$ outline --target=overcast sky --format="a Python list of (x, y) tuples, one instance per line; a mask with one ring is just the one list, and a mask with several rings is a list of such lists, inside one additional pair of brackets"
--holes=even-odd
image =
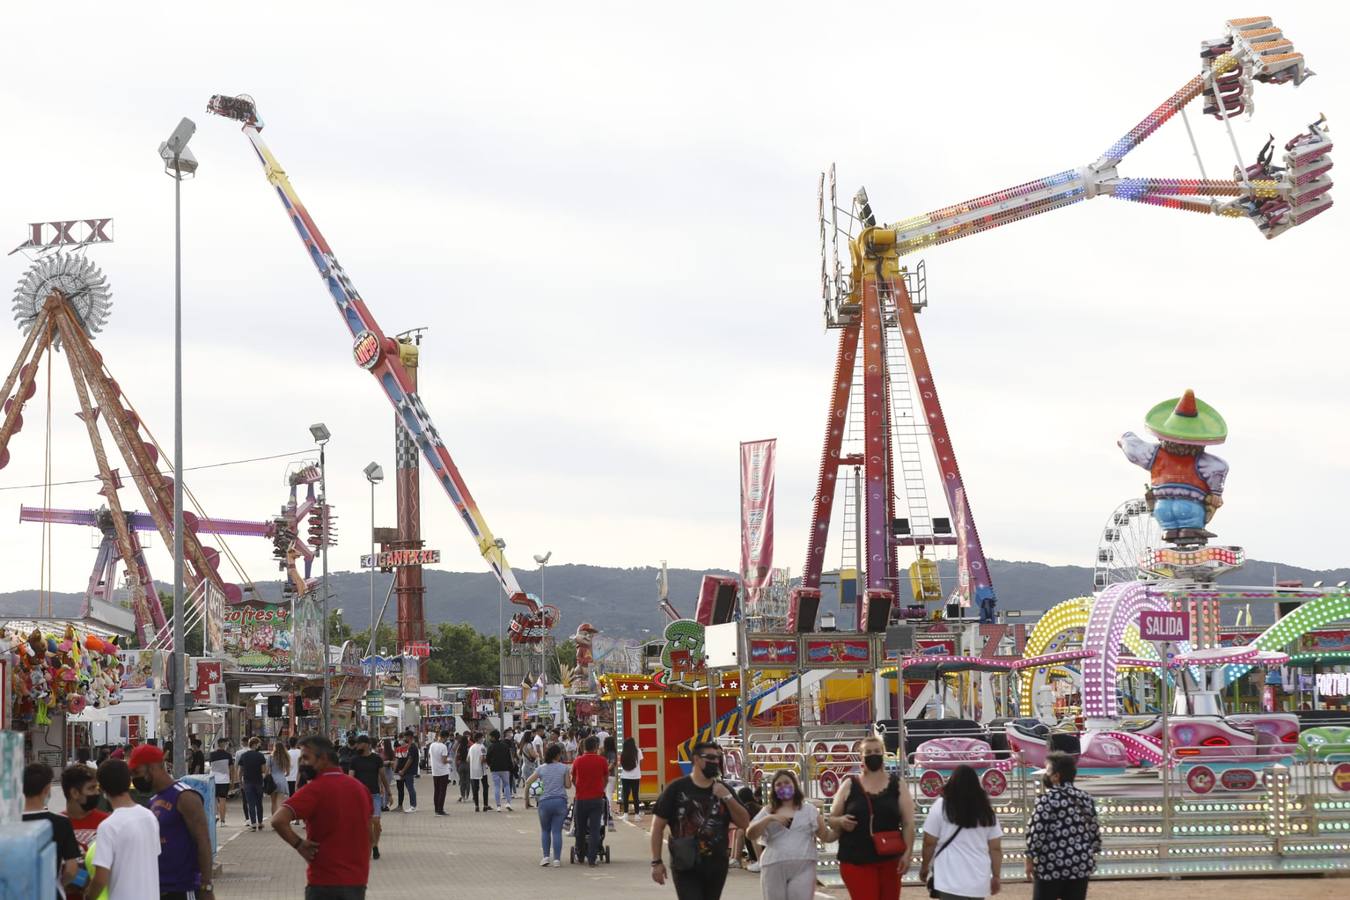
[[(194, 466), (305, 449), (311, 421), (330, 426), (329, 479), (342, 530), (332, 567), (354, 568), (365, 543), (371, 496), (360, 471), (371, 459), (393, 472), (392, 412), (371, 378), (351, 362), (350, 339), (238, 127), (203, 112), (211, 93), (252, 93), (266, 122), (264, 135), (386, 333), (427, 325), (420, 392), (486, 517), (518, 566), (551, 549), (556, 563), (737, 567), (737, 441), (779, 438), (777, 564), (801, 570), (836, 337), (823, 329), (817, 280), (816, 177), (836, 160), (842, 197), (865, 183), (879, 217), (891, 221), (1089, 162), (1198, 71), (1198, 42), (1219, 36), (1232, 3), (1026, 6), (1017, 4), (320, 4), (65, 4), (59, 27), (40, 3), (6, 11), (0, 245), (18, 245), (28, 221), (111, 215), (117, 242), (89, 252), (111, 280), (115, 308), (97, 347), (166, 449), (172, 444), (172, 186), (154, 152), (182, 115), (196, 119), (200, 177), (184, 186), (185, 461)], [(1227, 503), (1212, 527), (1256, 556), (1316, 567), (1346, 565), (1347, 468), (1347, 214), (1340, 208), (1269, 243), (1250, 224), (1100, 199), (928, 252), (930, 304), (920, 323), (984, 545), (990, 557), (1090, 565), (1103, 521), (1147, 476), (1124, 460), (1113, 442), (1155, 403), (1192, 386), (1229, 421)], [(1336, 4), (1279, 3), (1277, 22), (1320, 74), (1300, 87), (1256, 85), (1256, 117), (1234, 124), (1244, 159), (1251, 162), (1269, 132), (1282, 144), (1325, 111), (1334, 129), (1347, 122), (1346, 11)], [(41, 527), (18, 523), (18, 505), (44, 503), (43, 448), (46, 387), (32, 400), (0, 480), (0, 589), (35, 587), (44, 568), (58, 590), (82, 590), (94, 557), (86, 529), (57, 529), (44, 564)], [(266, 519), (284, 500), (285, 459), (193, 473), (188, 483), (213, 516)], [(62, 363), (52, 396), (52, 480), (89, 478), (96, 470)], [(423, 532), (451, 570), (485, 568), (445, 497), (431, 485), (423, 494)], [(1199, 177), (1180, 118), (1124, 161), (1122, 175)], [(1221, 124), (1198, 113), (1191, 117), (1210, 175), (1226, 176), (1235, 162)], [(275, 577), (269, 544), (232, 542), (253, 579)], [(89, 484), (52, 488), (52, 506), (91, 509), (101, 500)], [(394, 523), (391, 481), (375, 497), (378, 524)], [(13, 285), (28, 263), (19, 254), (0, 259), (0, 275)], [(150, 564), (159, 579), (172, 573), (157, 535)]]

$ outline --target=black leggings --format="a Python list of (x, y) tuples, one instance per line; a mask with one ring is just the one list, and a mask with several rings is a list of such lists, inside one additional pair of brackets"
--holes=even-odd
[(634, 813), (640, 812), (639, 790), (640, 786), (640, 779), (633, 779), (623, 778), (621, 781), (621, 813), (625, 815), (628, 813), (628, 807), (629, 799), (631, 798)]
[(459, 795), (461, 800), (469, 798), (470, 793), (470, 786), (469, 769), (467, 765), (458, 766)]
[(1035, 879), (1033, 889), (1033, 900), (1085, 900), (1088, 888), (1088, 878), (1078, 879), (1044, 880)]

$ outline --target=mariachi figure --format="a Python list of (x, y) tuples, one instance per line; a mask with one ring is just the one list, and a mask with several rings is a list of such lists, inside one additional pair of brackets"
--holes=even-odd
[(1222, 495), (1229, 464), (1204, 448), (1224, 442), (1227, 435), (1226, 422), (1214, 408), (1195, 398), (1193, 391), (1188, 388), (1182, 397), (1165, 401), (1152, 408), (1146, 416), (1146, 427), (1162, 441), (1159, 445), (1145, 440), (1128, 431), (1117, 441), (1128, 460), (1150, 471), (1150, 484), (1145, 497), (1168, 542), (1192, 546), (1203, 545), (1213, 534), (1204, 528), (1223, 502)]

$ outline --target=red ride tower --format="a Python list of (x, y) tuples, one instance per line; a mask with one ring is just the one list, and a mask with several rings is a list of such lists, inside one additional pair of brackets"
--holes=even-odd
[[(397, 413), (394, 414), (397, 524), (398, 540), (388, 549), (420, 549), (424, 546), (420, 536), (420, 488), (419, 451)], [(395, 590), (398, 616), (397, 639), (400, 653), (412, 642), (425, 641), (424, 586), (421, 565), (406, 565), (395, 568)], [(397, 336), (399, 360), (416, 390), (419, 349), (422, 329), (415, 329)], [(427, 680), (427, 657), (419, 659), (419, 684)]]

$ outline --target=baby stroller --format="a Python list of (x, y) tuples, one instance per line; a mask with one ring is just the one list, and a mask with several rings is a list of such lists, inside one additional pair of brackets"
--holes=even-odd
[[(586, 847), (582, 844), (583, 839), (589, 840), (589, 838), (579, 833), (574, 816), (575, 801), (570, 801), (564, 822), (564, 829), (569, 836), (575, 836), (576, 840), (569, 850), (569, 860), (573, 865), (585, 861)], [(611, 862), (610, 849), (606, 841), (606, 833), (614, 828), (611, 818), (610, 804), (607, 797), (604, 807), (599, 834), (600, 845), (597, 855), (597, 860), (607, 864)]]

